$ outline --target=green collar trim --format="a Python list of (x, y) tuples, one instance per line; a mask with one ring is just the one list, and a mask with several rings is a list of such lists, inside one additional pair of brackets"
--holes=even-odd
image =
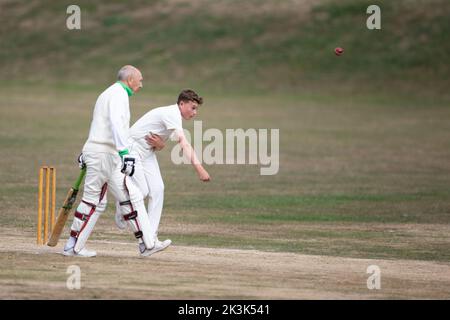
[(126, 91), (128, 95), (128, 96), (132, 96), (133, 94), (133, 92), (131, 88), (121, 81), (117, 81), (117, 83), (119, 83)]

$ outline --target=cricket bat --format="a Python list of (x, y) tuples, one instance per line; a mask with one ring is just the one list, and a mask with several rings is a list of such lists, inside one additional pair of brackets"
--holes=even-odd
[(80, 186), (81, 183), (86, 173), (86, 167), (81, 169), (79, 176), (76, 181), (72, 187), (69, 191), (63, 204), (58, 213), (57, 220), (54, 226), (49, 240), (47, 245), (52, 247), (57, 245), (58, 242), (65, 225), (66, 221), (74, 203), (75, 203)]

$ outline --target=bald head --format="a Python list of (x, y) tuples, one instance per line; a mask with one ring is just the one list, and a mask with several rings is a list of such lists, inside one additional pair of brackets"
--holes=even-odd
[(124, 65), (119, 71), (117, 77), (119, 81), (121, 81), (126, 84), (135, 92), (139, 91), (139, 89), (143, 87), (142, 82), (143, 78), (141, 73), (136, 67), (129, 65)]

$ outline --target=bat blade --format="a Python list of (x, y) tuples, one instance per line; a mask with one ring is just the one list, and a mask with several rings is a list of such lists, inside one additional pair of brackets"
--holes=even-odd
[(57, 245), (58, 242), (72, 207), (75, 202), (77, 197), (78, 191), (71, 188), (68, 193), (64, 202), (63, 206), (59, 209), (57, 220), (53, 228), (52, 233), (48, 242), (47, 245), (52, 247)]
[(69, 191), (63, 204), (58, 213), (57, 220), (54, 226), (49, 240), (47, 245), (52, 247), (57, 245), (58, 242), (61, 235), (70, 212), (76, 200), (81, 182), (86, 174), (86, 168), (83, 168), (80, 173), (80, 174), (75, 183)]

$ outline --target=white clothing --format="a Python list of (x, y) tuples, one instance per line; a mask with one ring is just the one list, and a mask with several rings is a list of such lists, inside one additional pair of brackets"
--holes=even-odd
[(83, 153), (88, 152), (106, 152), (116, 154), (127, 147), (127, 143), (130, 120), (129, 100), (127, 92), (119, 83), (115, 83), (105, 90), (98, 98), (95, 105), (88, 139), (83, 148)]
[(158, 107), (148, 112), (137, 121), (130, 129), (130, 153), (138, 156), (136, 172), (132, 179), (135, 184), (141, 191), (144, 198), (148, 196), (148, 203), (147, 212), (149, 217), (151, 228), (151, 236), (156, 238), (162, 213), (164, 197), (164, 185), (155, 152), (146, 144), (145, 136), (151, 133), (158, 135), (166, 142), (177, 130), (183, 130), (182, 125), (182, 116), (178, 104), (168, 106)]
[(133, 211), (137, 211), (137, 218), (138, 224), (132, 221), (128, 221), (132, 228), (134, 233), (142, 229), (143, 235), (142, 241), (146, 244), (146, 248), (152, 248), (154, 244), (154, 239), (150, 237), (152, 230), (144, 203), (142, 194), (131, 179), (120, 172), (121, 164), (120, 156), (107, 153), (90, 153), (88, 152), (84, 154), (84, 158), (87, 168), (84, 188), (82, 200), (78, 206), (75, 214), (82, 214), (84, 219), (75, 217), (72, 223), (71, 231), (77, 239), (74, 249), (76, 253), (83, 249), (99, 217), (104, 211), (106, 204), (105, 184), (118, 202), (125, 202), (129, 200), (131, 204), (126, 206), (121, 206), (120, 211), (122, 215), (130, 214)]
[[(82, 201), (77, 208), (71, 229), (71, 237), (77, 239), (73, 248), (75, 253), (81, 252), (93, 229), (97, 220), (106, 206), (106, 185), (116, 199), (123, 204), (120, 209), (122, 215), (126, 216), (129, 223), (140, 243), (140, 249), (143, 242), (148, 249), (153, 248), (155, 242), (150, 236), (150, 226), (142, 195), (131, 180), (121, 172), (122, 160), (117, 152), (127, 148), (127, 144), (130, 116), (128, 94), (121, 84), (116, 83), (104, 91), (98, 98), (94, 109), (93, 118), (90, 129), (89, 137), (83, 148), (83, 155), (87, 168)], [(65, 250), (69, 250), (73, 244), (73, 239), (67, 242)]]
[(135, 174), (130, 178), (138, 188), (144, 198), (148, 197), (148, 202), (147, 211), (150, 222), (150, 236), (157, 239), (158, 230), (162, 213), (164, 198), (164, 184), (156, 156), (156, 154), (152, 152), (146, 158), (137, 160)]
[[(121, 166), (121, 160), (119, 154), (113, 155), (106, 153), (93, 153), (87, 152), (83, 154), (87, 168), (83, 195), (82, 199), (86, 202), (96, 205), (98, 205), (100, 201), (100, 194), (103, 186), (106, 182), (108, 185), (108, 189), (118, 201), (125, 201), (129, 199), (124, 183), (125, 175), (120, 172)], [(135, 200), (139, 200), (137, 196)]]
[(177, 130), (183, 130), (181, 113), (177, 104), (168, 106), (156, 108), (150, 111), (140, 118), (130, 129), (130, 136), (129, 141), (130, 149), (130, 153), (136, 156), (135, 174), (130, 178), (141, 192), (143, 198), (148, 197), (148, 204), (147, 211), (150, 222), (151, 237), (157, 238), (158, 230), (162, 213), (164, 198), (164, 184), (155, 152), (151, 150), (145, 140), (145, 136), (151, 133), (159, 135), (166, 142)]
[(145, 136), (151, 133), (158, 135), (166, 142), (176, 130), (182, 130), (182, 118), (181, 113), (177, 104), (168, 106), (155, 108), (148, 112), (143, 116), (130, 128), (128, 141), (132, 151), (143, 159), (153, 152), (146, 143)]

